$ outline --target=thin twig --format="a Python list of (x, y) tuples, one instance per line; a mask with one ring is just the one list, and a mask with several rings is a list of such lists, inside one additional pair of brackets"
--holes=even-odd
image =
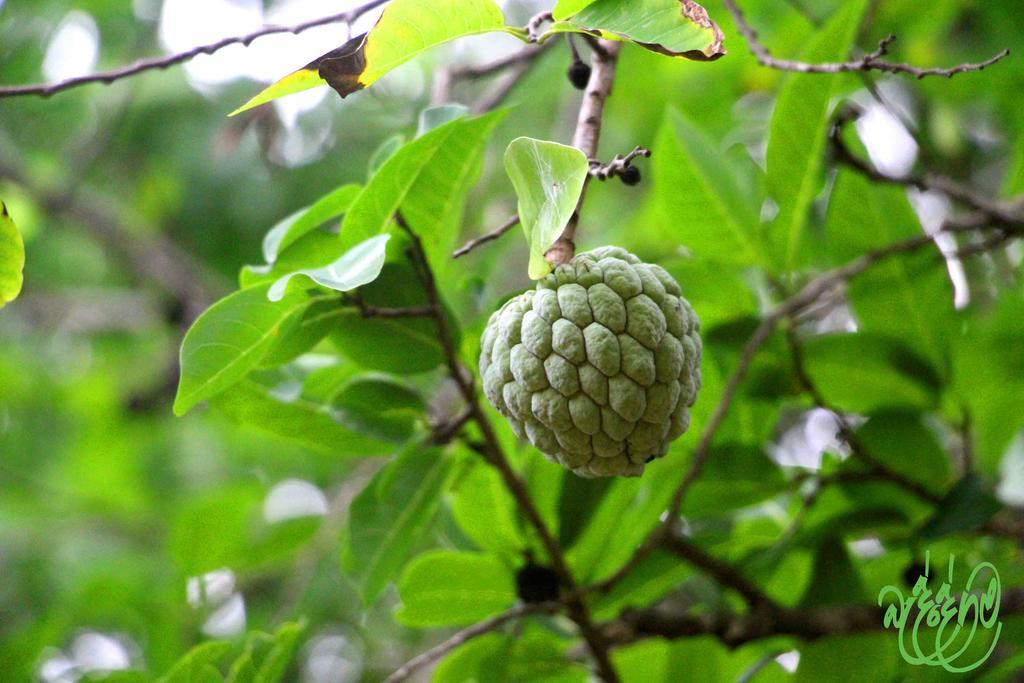
[(537, 43), (540, 37), (540, 28), (543, 24), (553, 20), (553, 16), (551, 11), (544, 11), (533, 16), (528, 22), (526, 28), (528, 38), (531, 43)]
[[(854, 109), (847, 109), (838, 116), (829, 133), (829, 140), (836, 160), (856, 171), (873, 182), (910, 187), (923, 191), (937, 191), (972, 208), (976, 213), (963, 219), (978, 228), (987, 223), (1002, 226), (1024, 226), (1024, 209), (1019, 202), (1003, 202), (992, 199), (966, 185), (947, 177), (932, 173), (926, 173), (921, 175), (891, 176), (877, 170), (849, 150), (842, 138), (844, 126), (856, 118), (859, 113)], [(959, 226), (962, 221), (953, 221)]]
[(739, 593), (752, 609), (768, 608), (773, 609), (777, 607), (772, 599), (767, 596), (764, 591), (733, 567), (708, 553), (681, 534), (675, 533), (666, 536), (663, 543), (664, 547), (711, 576), (721, 585), (732, 589)]
[(497, 73), (522, 63), (532, 61), (549, 49), (549, 42), (541, 45), (529, 45), (518, 51), (507, 56), (482, 65), (468, 65), (452, 69), (449, 76), (453, 80), (471, 80), (483, 78)]
[[(442, 311), (440, 295), (420, 237), (409, 225), (399, 211), (395, 215), (396, 224), (409, 236), (412, 244), (411, 257), (417, 269), (429, 303), (435, 307), (435, 319), (437, 331), (451, 378), (455, 381), (484, 439), (482, 452), (486, 460), (497, 469), (506, 487), (513, 496), (547, 552), (549, 561), (569, 594), (575, 594), (577, 585), (558, 542), (549, 529), (523, 481), (513, 469), (504, 454), (497, 436), (481, 405), (472, 375), (461, 364), (448, 322)], [(607, 646), (582, 599), (574, 598), (567, 603), (569, 616), (577, 625), (596, 664), (599, 676), (607, 683), (616, 683), (619, 679), (611, 662)]]
[(929, 77), (945, 77), (950, 78), (958, 74), (982, 70), (1004, 59), (1011, 53), (1008, 48), (982, 62), (961, 64), (948, 68), (923, 68), (904, 63), (895, 63), (883, 59), (888, 53), (888, 48), (895, 40), (895, 35), (890, 35), (882, 40), (876, 50), (859, 58), (843, 62), (821, 63), (810, 63), (773, 57), (768, 49), (759, 39), (757, 32), (746, 20), (742, 12), (734, 0), (722, 0), (726, 7), (731, 14), (738, 29), (746, 40), (751, 51), (761, 65), (771, 69), (804, 73), (832, 73), (879, 71), (888, 73), (908, 75), (918, 79)]
[(827, 401), (807, 370), (804, 362), (803, 347), (792, 326), (788, 326), (786, 335), (795, 374), (800, 385), (811, 398), (816, 406), (829, 412), (833, 417), (841, 437), (849, 446), (852, 453), (870, 468), (872, 476), (888, 481), (912, 493), (922, 500), (934, 505), (941, 500), (941, 496), (921, 484), (906, 477), (890, 468), (871, 454), (857, 435), (849, 421), (838, 408)]
[[(883, 607), (875, 605), (842, 605), (755, 611), (739, 614), (714, 613), (695, 615), (680, 610), (670, 605), (661, 604), (642, 609), (627, 609), (614, 621), (601, 626), (610, 643), (617, 647), (648, 638), (678, 639), (706, 635), (714, 636), (730, 647), (738, 647), (749, 642), (781, 636), (793, 636), (806, 640), (813, 640), (831, 635), (875, 631), (886, 628)], [(1008, 616), (1024, 613), (1024, 588), (1018, 587), (1002, 591), (999, 616)], [(954, 605), (960, 603), (960, 596), (949, 596)], [(916, 623), (912, 615), (909, 622)]]
[(350, 24), (365, 14), (389, 1), (387, 0), (372, 0), (362, 5), (340, 13), (289, 26), (266, 26), (248, 34), (225, 38), (215, 42), (163, 57), (143, 59), (124, 67), (102, 72), (68, 79), (52, 84), (40, 84), (0, 87), (0, 98), (23, 96), (36, 96), (47, 97), (60, 92), (92, 83), (101, 83), (108, 84), (152, 70), (161, 70), (190, 60), (200, 55), (212, 54), (229, 46), (237, 44), (247, 46), (257, 39), (264, 36), (284, 33), (299, 34), (315, 27), (338, 22)]
[(604, 181), (611, 178), (623, 175), (626, 169), (631, 167), (633, 161), (639, 157), (649, 158), (652, 154), (650, 150), (641, 146), (637, 146), (632, 151), (625, 155), (616, 155), (609, 163), (604, 163), (596, 159), (591, 159), (589, 171), (590, 177), (595, 178), (600, 181)]
[(469, 253), (476, 248), (490, 241), (496, 240), (502, 236), (514, 227), (520, 223), (519, 215), (515, 215), (500, 226), (492, 231), (469, 241), (453, 253), (453, 258), (459, 258)]
[(407, 679), (417, 671), (434, 662), (458, 647), (475, 638), (497, 630), (507, 623), (530, 615), (556, 613), (565, 606), (560, 602), (544, 602), (546, 603), (524, 604), (459, 631), (440, 644), (420, 654), (407, 662), (385, 679), (383, 683), (398, 683)]

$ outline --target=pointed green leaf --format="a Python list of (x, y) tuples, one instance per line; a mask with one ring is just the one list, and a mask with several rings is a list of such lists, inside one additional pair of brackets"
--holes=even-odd
[(322, 286), (338, 292), (347, 292), (371, 282), (378, 277), (384, 265), (386, 254), (386, 246), (391, 236), (385, 234), (370, 238), (346, 251), (340, 258), (328, 265), (320, 268), (299, 270), (284, 276), (276, 281), (268, 291), (268, 298), (275, 303), (284, 297), (290, 280), (297, 276), (305, 276)]
[(12, 301), (17, 297), (21, 290), (23, 282), (23, 272), (25, 260), (25, 254), (23, 240), (13, 220), (10, 216), (4, 203), (0, 201), (0, 308)]
[(305, 209), (296, 213), (282, 221), (266, 234), (263, 243), (263, 253), (267, 264), (274, 264), (279, 254), (310, 232), (328, 221), (341, 217), (349, 208), (361, 190), (361, 186), (354, 184), (348, 184), (338, 188)]
[(241, 113), (276, 99), (327, 84), (325, 80), (321, 77), (317, 69), (311, 66), (307, 66), (280, 79), (265, 89), (238, 108), (231, 112), (228, 116), (235, 116)]
[(224, 657), (232, 649), (232, 643), (218, 640), (205, 642), (195, 647), (177, 662), (164, 676), (159, 679), (159, 683), (191, 683), (204, 680), (205, 672), (215, 663)]
[[(840, 74), (793, 74), (787, 76), (780, 90), (770, 126), (767, 154), (767, 177), (769, 193), (778, 204), (779, 212), (773, 224), (772, 243), (779, 268), (786, 269), (796, 268), (811, 205), (823, 186), (822, 170), (827, 139), (830, 101), (838, 86)], [(801, 59), (811, 63), (841, 61), (849, 56), (867, 0), (853, 0), (845, 4), (812, 39)]]
[(298, 443), (316, 452), (336, 458), (362, 457), (388, 455), (395, 451), (395, 444), (380, 441), (344, 426), (334, 415), (329, 406), (301, 397), (286, 397), (259, 383), (246, 379), (225, 392), (211, 399), (211, 407), (234, 423), (270, 435)]
[(560, 21), (567, 19), (595, 2), (595, 0), (558, 0), (553, 10), (553, 20)]
[(758, 232), (760, 223), (755, 199), (742, 191), (736, 180), (736, 174), (729, 166), (723, 154), (698, 127), (678, 112), (672, 111), (666, 119), (658, 135), (656, 146), (660, 153), (654, 156), (654, 181), (667, 224), (671, 226), (671, 236), (690, 248), (695, 256), (721, 262), (749, 265), (763, 261)]
[(429, 255), (437, 268), (450, 261), (450, 249), (461, 212), (463, 198), (479, 169), (482, 151), (494, 127), (503, 116), (502, 111), (475, 118), (458, 118), (440, 126), (403, 146), (388, 159), (371, 179), (346, 214), (341, 231), (343, 244), (352, 245), (384, 232), (392, 221), (395, 213), (401, 208), (404, 218), (423, 238)]
[(329, 83), (343, 97), (370, 86), (390, 71), (429, 49), (461, 37), (494, 31), (504, 31), (519, 36), (519, 31), (506, 28), (503, 14), (495, 0), (393, 0), (386, 7), (377, 23), (369, 33), (355, 37), (340, 47), (320, 57), (304, 67), (286, 76), (262, 92), (231, 114), (237, 114), (280, 97)]
[(297, 324), (305, 310), (314, 300), (302, 293), (287, 294), (280, 302), (272, 303), (267, 298), (269, 285), (258, 285), (230, 295), (215, 304), (198, 318), (184, 338), (180, 355), (181, 375), (174, 405), (175, 415), (182, 415), (198, 403), (213, 397), (239, 381), (251, 370), (257, 367), (263, 358), (292, 326)]
[(860, 333), (856, 334), (832, 334), (813, 338), (806, 343), (804, 349), (804, 362), (808, 373), (829, 404), (846, 411), (864, 412), (893, 407), (931, 408), (936, 404), (941, 383), (934, 369), (922, 358), (897, 339), (875, 334)]
[(518, 509), (514, 499), (505, 487), (497, 470), (477, 458), (458, 480), (451, 495), (451, 512), (462, 532), (480, 548), (508, 556), (519, 556), (526, 546), (518, 520)]
[(517, 598), (513, 578), (507, 566), (495, 556), (483, 553), (440, 551), (428, 552), (418, 556), (409, 563), (398, 582), (398, 590), (402, 603), (395, 618), (405, 626), (430, 627), (470, 624), (502, 611), (512, 605)]
[(379, 374), (365, 374), (348, 381), (331, 400), (332, 408), (337, 411), (342, 422), (362, 434), (386, 441), (404, 442), (412, 436), (416, 421), (427, 410), (423, 400), (418, 393), (404, 384)]
[[(597, 0), (588, 3), (574, 2), (565, 7), (559, 6), (558, 11), (560, 17), (579, 7), (565, 22), (574, 29), (596, 34), (609, 39), (631, 41), (645, 48), (665, 55), (699, 61), (713, 61), (725, 55), (724, 36), (719, 27), (712, 21), (704, 8), (692, 0)], [(568, 27), (556, 22), (547, 33), (566, 31)]]
[(410, 447), (398, 458), (376, 474), (363, 492), (353, 502), (350, 510), (348, 542), (342, 563), (358, 582), (364, 604), (371, 604), (399, 573), (408, 555), (435, 513), (442, 485), (448, 471), (448, 462), (439, 448)]
[[(943, 263), (929, 249), (919, 254), (908, 254), (880, 263), (851, 282), (847, 293), (862, 331), (877, 332), (900, 338), (917, 350), (937, 369), (944, 371), (948, 360), (950, 341), (959, 329), (955, 319), (953, 287)], [(851, 261), (867, 251), (883, 247), (921, 234), (922, 227), (910, 204), (903, 188), (874, 185), (858, 173), (844, 170), (838, 176), (830, 200), (827, 224), (830, 250), (838, 264)]]
[[(414, 374), (429, 371), (444, 363), (444, 349), (438, 337), (436, 322), (430, 317), (378, 318), (364, 316), (357, 310), (351, 308), (342, 314), (330, 338), (344, 355), (363, 368), (402, 374)], [(416, 307), (426, 305), (427, 299), (412, 267), (405, 263), (387, 263), (378, 279), (359, 290), (366, 305), (390, 308)], [(449, 324), (455, 335), (458, 348), (458, 326), (452, 315), (448, 313)]]
[(454, 39), (475, 34), (505, 30), (505, 21), (502, 12), (495, 0), (433, 0), (426, 2), (419, 0), (391, 0), (377, 24), (367, 37), (365, 48), (366, 66), (359, 79), (361, 87), (368, 87), (388, 72), (426, 50)]
[(263, 660), (255, 674), (253, 683), (278, 683), (283, 679), (289, 664), (294, 656), (297, 648), (299, 638), (306, 628), (306, 621), (302, 620), (296, 623), (289, 623), (282, 626), (273, 634), (274, 642), (269, 652)]
[(551, 267), (544, 258), (545, 253), (559, 237), (575, 211), (589, 170), (589, 163), (582, 151), (570, 146), (524, 137), (520, 137), (510, 143), (504, 157), (505, 168), (517, 192), (519, 217), (530, 248), (529, 277), (539, 279), (551, 272)]

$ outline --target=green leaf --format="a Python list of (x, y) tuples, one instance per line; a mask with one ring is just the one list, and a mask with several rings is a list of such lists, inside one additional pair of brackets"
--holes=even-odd
[(846, 411), (865, 412), (892, 407), (929, 408), (936, 405), (941, 383), (934, 369), (923, 359), (898, 340), (876, 334), (860, 333), (856, 334), (832, 334), (808, 340), (804, 348), (804, 358), (806, 370), (829, 404)]
[[(953, 288), (941, 260), (935, 258), (936, 247), (917, 254), (901, 255), (878, 264), (851, 282), (847, 291), (861, 330), (899, 337), (920, 351), (936, 369), (944, 371), (948, 362), (949, 341), (955, 331)], [(851, 261), (867, 251), (883, 247), (921, 234), (922, 229), (903, 188), (874, 185), (857, 172), (844, 170), (839, 174), (830, 201), (828, 219), (829, 244), (835, 259), (841, 263)]]
[(834, 537), (823, 540), (815, 550), (811, 581), (804, 593), (800, 603), (804, 607), (857, 603), (865, 599), (864, 586), (845, 544), (841, 538)]
[(361, 434), (387, 441), (404, 442), (412, 435), (416, 419), (423, 415), (426, 407), (420, 395), (405, 385), (383, 376), (364, 375), (353, 379), (343, 386), (332, 400), (332, 407), (339, 412), (339, 418), (347, 425)]
[(281, 337), (280, 341), (264, 356), (260, 363), (260, 368), (275, 368), (286, 364), (309, 352), (332, 331), (344, 314), (351, 311), (351, 307), (338, 299), (326, 298), (315, 301), (303, 314), (300, 321)]
[(543, 256), (559, 237), (575, 211), (589, 171), (589, 161), (579, 149), (557, 143), (521, 137), (512, 141), (505, 152), (504, 165), (517, 193), (519, 217), (530, 249), (529, 276), (534, 280), (542, 278), (553, 270)]
[(4, 203), (0, 201), (0, 309), (17, 297), (21, 290), (23, 282), (23, 272), (25, 260), (25, 252), (22, 238)]
[(353, 502), (350, 510), (348, 542), (345, 552), (343, 564), (358, 582), (364, 605), (372, 604), (387, 585), (397, 576), (409, 553), (433, 517), (449, 465), (439, 448), (410, 447), (394, 461), (378, 472)]
[(594, 3), (596, 0), (558, 0), (553, 10), (553, 18), (557, 21), (561, 21), (569, 18), (589, 5)]
[(452, 104), (442, 104), (437, 106), (429, 107), (421, 111), (418, 119), (417, 138), (451, 121), (469, 116), (471, 110), (464, 105), (451, 103)]
[(988, 522), (1002, 507), (977, 474), (969, 474), (959, 481), (936, 506), (936, 512), (920, 532), (924, 538), (934, 539), (960, 532), (973, 531)]
[[(670, 56), (700, 61), (713, 61), (725, 55), (726, 51), (723, 45), (724, 35), (702, 6), (691, 0), (597, 0), (588, 3), (568, 18), (568, 24), (585, 32), (592, 32), (609, 39), (631, 41), (649, 50)], [(577, 2), (559, 10), (559, 14), (571, 11), (582, 3)], [(561, 32), (562, 28), (556, 23), (549, 32)]]
[(402, 603), (395, 618), (407, 627), (430, 627), (471, 624), (506, 609), (516, 600), (514, 581), (507, 567), (497, 557), (488, 554), (439, 550), (421, 554), (408, 564), (398, 582), (398, 590)]
[(268, 388), (252, 380), (243, 380), (229, 391), (211, 399), (211, 407), (236, 424), (301, 444), (315, 451), (334, 458), (388, 455), (395, 451), (394, 445), (376, 440), (371, 436), (348, 428), (339, 422), (328, 406), (302, 397), (286, 399)]
[(362, 189), (358, 184), (347, 184), (338, 188), (305, 209), (284, 220), (267, 233), (263, 242), (263, 253), (267, 264), (273, 264), (281, 253), (305, 235), (328, 221), (341, 217), (349, 208)]
[(377, 23), (369, 33), (355, 38), (276, 82), (231, 114), (237, 114), (280, 97), (329, 83), (343, 97), (370, 86), (390, 71), (430, 48), (461, 37), (495, 31), (506, 31), (504, 17), (495, 0), (432, 0), (428, 3), (418, 0), (393, 0), (387, 6)]
[(528, 681), (532, 683), (583, 683), (589, 679), (585, 666), (571, 660), (567, 652), (569, 642), (550, 631), (527, 625), (524, 634), (517, 636), (493, 633), (476, 638), (456, 649), (439, 662), (431, 679), (432, 683), (502, 683), (508, 681)]
[(209, 641), (196, 646), (177, 662), (163, 677), (159, 679), (159, 683), (195, 683), (199, 681), (206, 681), (209, 669), (226, 655), (231, 649), (231, 643), (223, 641)]
[(372, 154), (368, 163), (367, 171), (367, 176), (371, 177), (378, 172), (385, 163), (406, 144), (406, 137), (399, 133), (389, 137), (379, 144)]
[[(429, 317), (385, 318), (367, 318), (357, 311), (349, 310), (342, 314), (330, 337), (344, 355), (365, 369), (386, 371), (401, 374), (414, 374), (431, 370), (445, 362), (443, 346), (438, 338), (436, 322)], [(359, 290), (366, 305), (382, 307), (403, 307), (422, 306), (428, 301), (410, 265), (403, 263), (387, 263), (378, 279)], [(458, 327), (449, 314), (449, 324), (456, 337), (454, 341), (458, 347)]]
[(763, 262), (760, 245), (758, 209), (755, 198), (744, 192), (737, 183), (735, 171), (729, 167), (725, 156), (697, 126), (677, 111), (671, 110), (666, 118), (659, 132), (655, 147), (660, 151), (654, 157), (654, 183), (665, 223), (671, 226), (671, 236), (688, 247), (699, 258), (740, 265)]
[(295, 654), (299, 639), (306, 627), (305, 620), (299, 622), (284, 624), (273, 634), (274, 641), (273, 645), (256, 672), (253, 683), (279, 683), (284, 677), (288, 666)]
[(231, 112), (228, 116), (235, 116), (241, 113), (279, 98), (328, 84), (326, 80), (321, 77), (316, 68), (311, 64), (280, 79), (249, 100), (240, 107)]
[(301, 293), (289, 294), (276, 304), (267, 300), (269, 285), (259, 285), (231, 294), (215, 304), (198, 318), (184, 338), (180, 355), (181, 375), (174, 404), (174, 413), (180, 416), (200, 402), (213, 397), (235, 384), (260, 363), (263, 358), (284, 335), (296, 324), (314, 300)]
[(277, 280), (268, 290), (269, 301), (277, 302), (283, 299), (291, 279), (297, 276), (305, 276), (322, 286), (338, 292), (347, 292), (374, 281), (379, 275), (384, 265), (386, 254), (386, 246), (391, 236), (386, 234), (370, 238), (352, 247), (333, 263), (320, 268), (299, 270), (288, 274)]
[(1024, 292), (1004, 291), (994, 310), (972, 310), (962, 333), (954, 336), (954, 374), (955, 396), (966, 404), (969, 414), (977, 466), (983, 473), (994, 474), (1013, 437), (1024, 427), (1024, 416), (1019, 397), (1024, 395), (1024, 344), (1019, 343), (1024, 336)]
[(692, 486), (684, 502), (682, 512), (684, 516), (697, 518), (719, 515), (723, 512), (748, 506), (775, 496), (787, 488), (786, 481), (778, 466), (769, 459), (762, 448), (738, 443), (727, 443), (712, 448), (701, 477)]
[(463, 474), (454, 485), (451, 508), (452, 514), (463, 533), (481, 549), (509, 556), (520, 555), (526, 545), (518, 521), (516, 502), (504, 485), (496, 469), (476, 458), (469, 466), (468, 471)]
[(396, 211), (401, 210), (404, 218), (419, 235), (425, 238), (425, 245), (432, 262), (439, 266), (451, 261), (450, 253), (462, 207), (462, 199), (478, 172), (483, 149), (494, 127), (503, 116), (505, 112), (494, 112), (480, 117), (455, 119), (408, 143), (390, 157), (372, 178), (346, 214), (341, 231), (342, 243), (351, 246), (385, 231), (392, 222)]
[(870, 414), (867, 423), (857, 430), (857, 440), (873, 458), (899, 474), (936, 492), (944, 491), (951, 482), (950, 458), (942, 449), (935, 434), (925, 424), (923, 415), (914, 412), (889, 410)]
[(914, 680), (900, 676), (897, 648), (893, 641), (894, 635), (888, 632), (879, 634), (857, 634), (825, 637), (801, 647), (801, 656), (795, 679), (799, 683), (812, 683), (824, 680), (834, 680), (839, 672), (848, 672), (850, 680), (873, 681)]
[[(812, 202), (822, 188), (822, 169), (827, 137), (830, 101), (837, 89), (840, 75), (794, 73), (786, 76), (778, 96), (770, 126), (767, 154), (767, 179), (769, 192), (778, 204), (779, 212), (773, 224), (772, 242), (779, 267), (792, 270), (797, 264)], [(840, 61), (849, 57), (867, 0), (853, 0), (844, 4), (822, 29), (811, 40), (800, 59), (810, 63)]]

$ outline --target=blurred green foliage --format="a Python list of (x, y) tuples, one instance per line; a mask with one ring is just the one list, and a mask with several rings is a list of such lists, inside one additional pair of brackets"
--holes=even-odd
[[(176, 358), (187, 322), (242, 281), (258, 294), (293, 265), (340, 254), (325, 232), (306, 224), (267, 254), (263, 236), (287, 217), (336, 191), (320, 218), (340, 216), (353, 199), (346, 185), (378, 182), (388, 202), (355, 206), (385, 227), (400, 204), (415, 226), (434, 224), (427, 246), (463, 356), (472, 366), (486, 317), (509, 295), (527, 287), (528, 250), (517, 230), (455, 262), (446, 257), (455, 244), (496, 227), (515, 211), (515, 196), (500, 159), (516, 136), (568, 141), (580, 97), (563, 79), (569, 52), (560, 45), (546, 53), (508, 99), (510, 114), (457, 121), (416, 139), (432, 76), (462, 52), (442, 47), (344, 102), (332, 96), (290, 123), (270, 106), (231, 120), (224, 116), (258, 87), (247, 80), (197, 88), (179, 67), (42, 98), (0, 99), (0, 196), (16, 221), (26, 247), (25, 291), (0, 313), (0, 666), (3, 680), (35, 680), (102, 641), (135, 672), (104, 680), (378, 680), (445, 635), (422, 627), (462, 626), (514, 604), (513, 575), (540, 546), (494, 471), (461, 442), (443, 449), (418, 447), (430, 419), (451, 419), (459, 401), (443, 380), (441, 347), (429, 319), (366, 319), (340, 298), (310, 303), (294, 283), (286, 296), (302, 303), (284, 344), (257, 353), (232, 379), (245, 379), (204, 408), (173, 418)], [(814, 432), (785, 334), (774, 335), (756, 361), (682, 511), (695, 542), (738, 567), (782, 605), (867, 602), (923, 559), (957, 554), (960, 569), (987, 560), (1001, 569), (1004, 589), (1024, 582), (1020, 544), (978, 531), (1005, 502), (1024, 506), (1021, 484), (1024, 377), (1024, 291), (1019, 244), (962, 263), (969, 301), (955, 310), (951, 277), (931, 252), (888, 261), (849, 285), (835, 320), (805, 332), (804, 367), (828, 403), (867, 419), (857, 436), (877, 460), (932, 491), (940, 502), (930, 505), (885, 481), (874, 481), (834, 443), (806, 446), (835, 481), (804, 502), (815, 467), (777, 463), (788, 434)], [(639, 188), (593, 182), (584, 209), (580, 249), (613, 243), (667, 266), (704, 321), (705, 385), (694, 411), (694, 433), (706, 424), (761, 310), (809, 275), (920, 232), (922, 220), (903, 189), (880, 187), (830, 162), (824, 137), (839, 99), (863, 100), (875, 85), (912, 119), (920, 166), (970, 183), (992, 197), (1024, 193), (1024, 63), (1015, 56), (979, 74), (917, 81), (895, 77), (788, 75), (758, 67), (720, 1), (704, 5), (726, 33), (729, 55), (711, 64), (674, 60), (626, 46), (605, 121), (603, 159), (642, 144), (655, 152)], [(818, 60), (842, 58), (851, 43), (869, 51), (889, 32), (899, 35), (892, 57), (925, 65), (980, 61), (1006, 47), (1023, 48), (1024, 18), (1017, 0), (898, 2), (745, 0), (741, 6), (774, 54)], [(496, 419), (502, 442), (582, 582), (611, 576), (656, 523), (692, 455), (697, 435), (689, 433), (641, 480), (577, 480), (527, 449)], [(852, 680), (942, 680), (899, 659), (891, 632), (803, 641), (782, 637), (729, 649), (710, 637), (642, 641), (616, 651), (613, 659), (626, 681), (830, 680), (840, 670)], [(156, 52), (157, 25), (132, 13), (142, 2), (0, 1), (0, 73), (5, 84), (35, 82), (57, 26), (72, 9), (88, 12), (99, 27), (101, 69)], [(538, 616), (516, 630), (493, 632), (457, 650), (437, 665), (434, 680), (585, 680), (570, 624)], [(699, 612), (738, 606), (733, 596), (673, 556), (658, 551), (591, 607), (600, 620), (667, 597)], [(427, 303), (396, 232), (380, 278), (359, 292), (366, 305), (397, 308)], [(1024, 621), (1008, 616), (988, 675), (995, 681), (1020, 664)], [(456, 83), (451, 99), (472, 106), (484, 86)], [(505, 13), (522, 24), (538, 7), (513, 1)], [(800, 651), (795, 675), (774, 657)], [(880, 541), (883, 553), (856, 551), (865, 539)], [(183, 279), (195, 286), (189, 295), (167, 284)], [(868, 4), (869, 28), (852, 30)]]

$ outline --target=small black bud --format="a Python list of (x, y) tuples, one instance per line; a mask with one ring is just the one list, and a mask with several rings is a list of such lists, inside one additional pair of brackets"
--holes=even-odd
[(530, 560), (516, 574), (517, 595), (525, 603), (538, 603), (559, 600), (559, 577), (552, 569), (535, 564)]
[(579, 90), (584, 90), (589, 82), (592, 70), (591, 66), (581, 61), (574, 61), (571, 65), (568, 71), (568, 77), (573, 86)]
[(639, 168), (633, 166), (629, 166), (621, 171), (620, 176), (623, 183), (629, 186), (635, 186), (640, 183), (642, 176)]

